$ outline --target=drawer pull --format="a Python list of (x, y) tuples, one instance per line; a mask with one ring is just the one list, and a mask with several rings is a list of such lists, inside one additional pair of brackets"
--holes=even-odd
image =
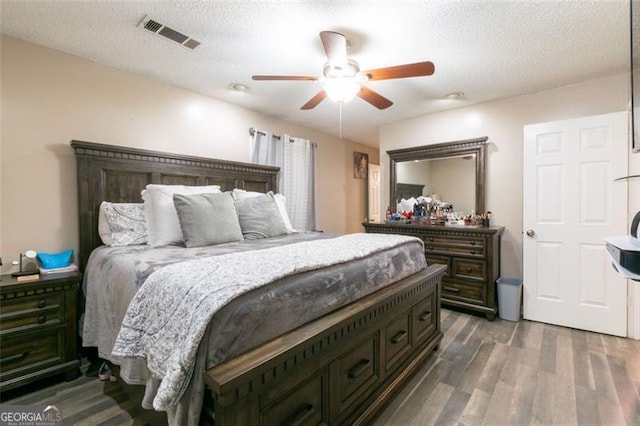
[(460, 291), (460, 289), (454, 287), (450, 287), (446, 286), (442, 288), (445, 290), (451, 292), (456, 292), (456, 293)]
[(433, 246), (429, 246), (427, 247), (429, 250), (433, 250), (435, 248)]
[(2, 358), (0, 358), (0, 364), (7, 362), (22, 360), (22, 359), (26, 358), (29, 353), (29, 351), (24, 351), (24, 352)]
[(470, 240), (470, 245), (475, 245), (476, 243), (476, 242), (472, 240), (471, 242)]
[(470, 250), (470, 254), (473, 255), (476, 253), (475, 250)]
[(41, 309), (45, 307), (46, 305), (46, 300), (42, 299), (37, 301), (37, 307)]
[(348, 378), (352, 379), (356, 378), (360, 375), (367, 370), (370, 363), (370, 359), (362, 359), (354, 366), (348, 371)]
[(392, 344), (396, 344), (400, 342), (406, 338), (408, 334), (407, 331), (403, 330), (400, 331), (390, 339), (390, 341)]
[(472, 272), (472, 268), (471, 267), (467, 267), (466, 270), (467, 273), (471, 273)]
[(431, 312), (429, 311), (427, 311), (423, 313), (418, 317), (418, 319), (421, 323), (422, 322), (426, 321), (431, 315)]
[(315, 410), (313, 406), (309, 404), (306, 404), (298, 410), (292, 417), (289, 421), (283, 423), (283, 425), (292, 426), (298, 426), (304, 423), (309, 417), (313, 415)]
[(42, 324), (46, 322), (46, 316), (44, 315), (39, 315), (37, 319), (37, 323), (40, 324)]

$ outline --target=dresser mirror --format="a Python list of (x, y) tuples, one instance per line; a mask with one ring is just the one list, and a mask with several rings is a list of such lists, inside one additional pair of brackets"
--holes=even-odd
[(454, 210), (462, 212), (467, 215), (473, 210), (477, 213), (485, 213), (485, 153), (487, 137), (478, 138), (386, 151), (390, 158), (390, 205), (393, 211), (400, 199), (421, 196), (433, 196), (452, 205)]

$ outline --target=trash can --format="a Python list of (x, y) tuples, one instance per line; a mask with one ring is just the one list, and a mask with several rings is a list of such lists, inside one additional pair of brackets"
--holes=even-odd
[(501, 319), (512, 321), (520, 321), (521, 313), (522, 287), (523, 283), (521, 279), (513, 278), (505, 278), (501, 277), (497, 280), (498, 290), (498, 312)]

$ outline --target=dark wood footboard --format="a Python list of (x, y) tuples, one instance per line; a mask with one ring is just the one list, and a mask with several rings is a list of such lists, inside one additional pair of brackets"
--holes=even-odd
[(440, 327), (440, 281), (447, 267), (433, 264), (424, 270), (321, 318), (266, 343), (257, 348), (206, 371), (205, 380), (214, 397), (215, 426), (291, 424), (299, 425), (336, 424), (364, 424), (370, 421), (415, 371), (437, 348), (442, 338)]

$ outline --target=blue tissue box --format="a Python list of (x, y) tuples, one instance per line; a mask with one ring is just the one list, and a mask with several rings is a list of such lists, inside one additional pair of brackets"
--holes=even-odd
[(62, 268), (70, 265), (73, 255), (73, 248), (65, 251), (58, 253), (53, 254), (40, 252), (37, 253), (37, 258), (41, 264), (42, 268), (49, 269)]

